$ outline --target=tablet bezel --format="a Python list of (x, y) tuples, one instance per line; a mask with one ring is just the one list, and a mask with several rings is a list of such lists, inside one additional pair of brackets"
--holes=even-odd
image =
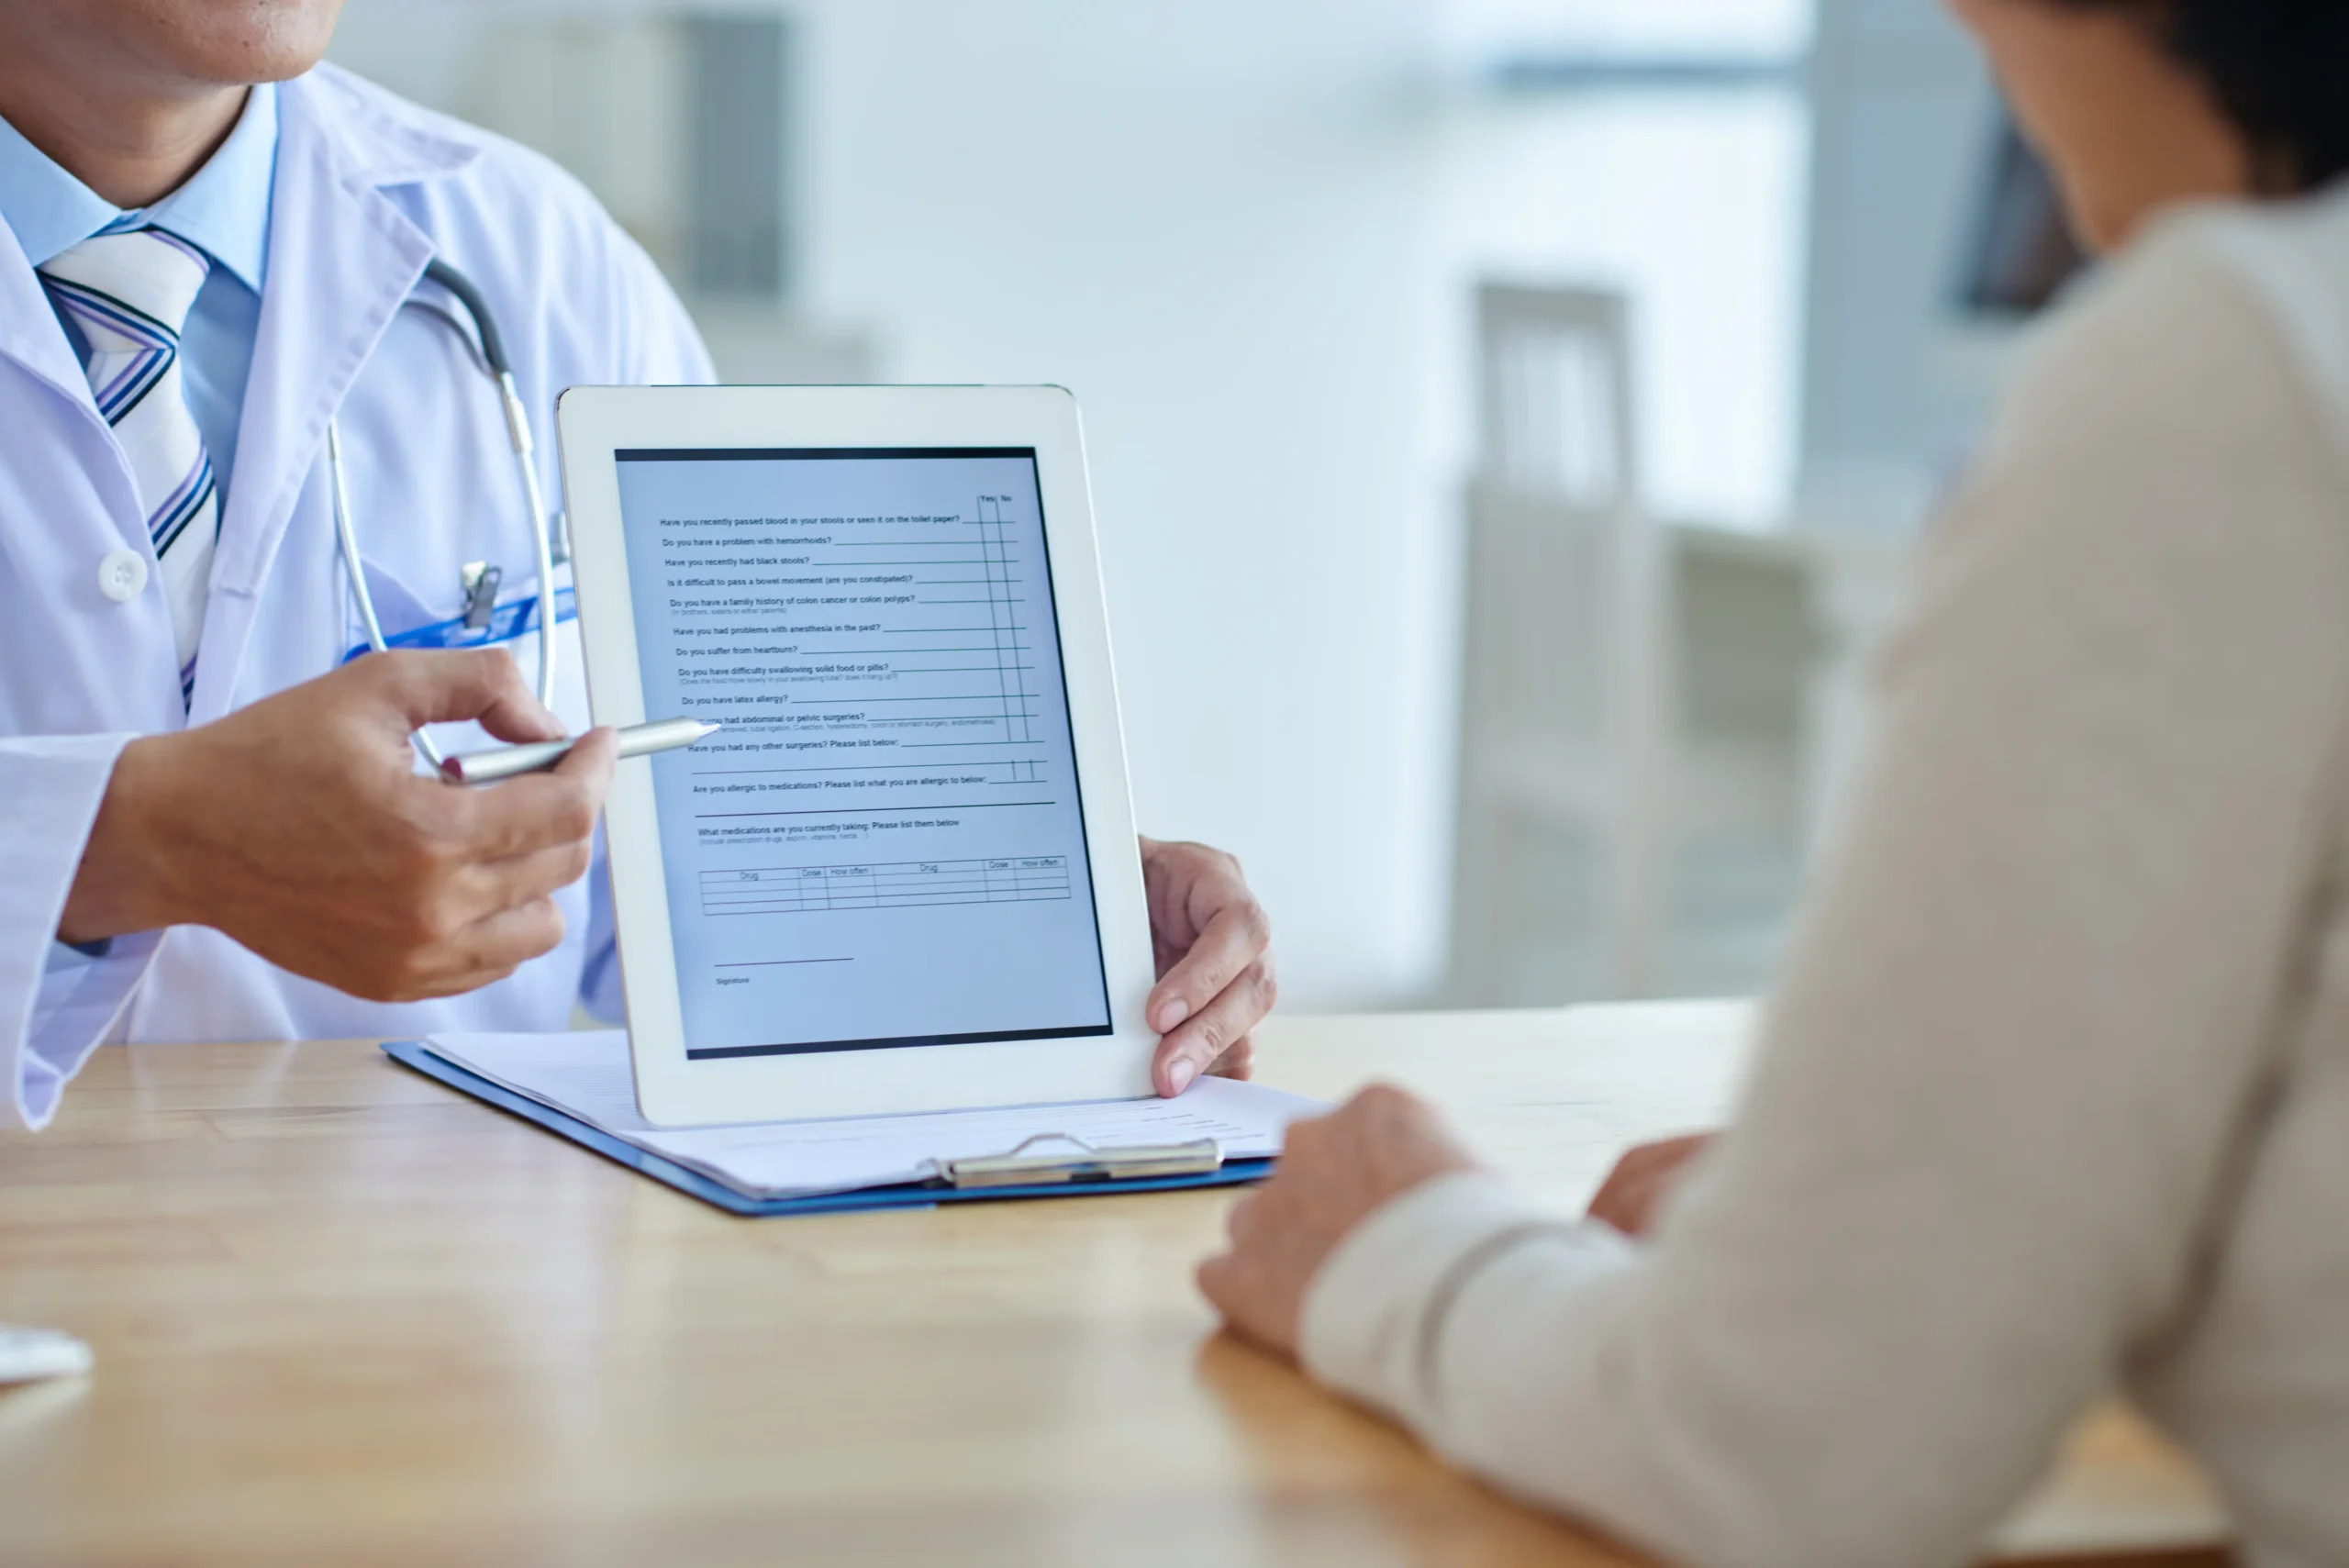
[(596, 724), (623, 726), (665, 716), (646, 715), (618, 490), (618, 450), (634, 449), (1033, 448), (1055, 607), (1112, 1032), (1052, 1039), (687, 1061), (650, 760), (620, 762), (605, 808), (608, 858), (638, 1102), (647, 1121), (672, 1127), (1143, 1097), (1152, 1092), (1149, 1069), (1157, 1039), (1142, 1017), (1154, 970), (1080, 421), (1074, 398), (1059, 387), (574, 387), (559, 399), (558, 421), (589, 704)]

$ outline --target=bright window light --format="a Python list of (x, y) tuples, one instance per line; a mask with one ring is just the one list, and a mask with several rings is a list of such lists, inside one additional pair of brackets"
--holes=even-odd
[(1777, 61), (1798, 57), (1808, 47), (1812, 31), (1812, 0), (1442, 0), (1440, 25), (1450, 48), (1471, 58), (1565, 54), (1640, 59), (1709, 58)]
[(1440, 232), (1464, 302), (1478, 278), (1620, 287), (1631, 301), (1642, 486), (1648, 503), (1666, 516), (1742, 528), (1768, 528), (1782, 519), (1793, 495), (1798, 441), (1809, 122), (1796, 91), (1787, 89), (1709, 93), (1618, 93), (1506, 99), (1460, 128), (1448, 151)]
[(1767, 527), (1783, 517), (1792, 497), (1799, 439), (1802, 283), (1808, 205), (1809, 113), (1798, 66), (1811, 45), (1814, 0), (1438, 0), (1453, 58), (1481, 106), (1458, 117), (1445, 167), (1443, 234), (1457, 275), (1619, 286), (1631, 304), (1642, 486), (1651, 504), (1667, 514), (1740, 527)]

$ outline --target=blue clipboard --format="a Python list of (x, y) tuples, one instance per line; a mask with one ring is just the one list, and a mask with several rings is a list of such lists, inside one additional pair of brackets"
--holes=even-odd
[(729, 1213), (749, 1218), (784, 1217), (896, 1208), (929, 1208), (943, 1203), (1079, 1196), (1244, 1184), (1269, 1177), (1276, 1162), (1271, 1159), (1226, 1160), (1216, 1172), (1196, 1174), (958, 1189), (941, 1181), (906, 1184), (812, 1196), (761, 1199), (746, 1197), (701, 1173), (625, 1142), (551, 1107), (483, 1078), (430, 1052), (420, 1040), (384, 1042), (384, 1051), (400, 1064), (581, 1145), (614, 1162)]

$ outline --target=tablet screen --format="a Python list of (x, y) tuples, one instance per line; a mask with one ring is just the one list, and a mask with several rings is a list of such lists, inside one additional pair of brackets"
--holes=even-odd
[(686, 1050), (690, 1060), (1110, 1034), (1112, 1030), (1034, 452), (1028, 450), (620, 450), (616, 456), (647, 718), (693, 716), (725, 727), (692, 748), (651, 759)]

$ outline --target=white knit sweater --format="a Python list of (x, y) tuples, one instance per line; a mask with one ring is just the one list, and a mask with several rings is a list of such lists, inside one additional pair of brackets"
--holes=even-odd
[(1649, 1247), (1540, 1213), (1491, 1178), (1449, 1177), (1392, 1201), (1348, 1239), (1315, 1278), (1306, 1306), (1302, 1354), (1315, 1375), (1399, 1417), (1442, 1453), (1510, 1488), (1689, 1563), (1869, 1568), (1961, 1562), (2042, 1469), (2071, 1417), (2116, 1380), (2215, 1471), (2261, 1568), (2349, 1562), (2349, 192), (2278, 207), (2212, 206), (2165, 220), (2071, 304), (2034, 352), (1972, 477), (1931, 540), (1910, 619), (1882, 664), (1878, 750), (1768, 1015), (1757, 1069), (1734, 1127), (1679, 1193)]

